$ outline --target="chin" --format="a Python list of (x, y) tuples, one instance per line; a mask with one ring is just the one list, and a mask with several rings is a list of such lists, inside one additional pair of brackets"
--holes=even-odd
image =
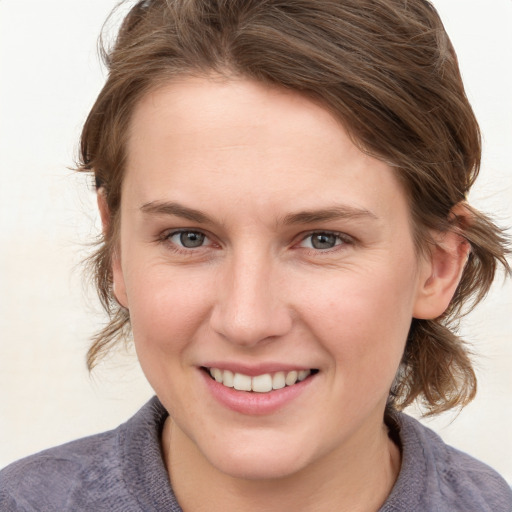
[[(215, 449), (203, 453), (212, 465), (223, 473), (235, 478), (250, 480), (267, 480), (284, 478), (299, 472), (309, 464), (311, 457), (298, 446), (282, 442), (279, 438), (272, 441), (261, 440), (250, 442), (231, 442), (224, 444), (220, 442), (216, 443)], [(308, 443), (300, 443), (304, 447)]]
[(278, 456), (260, 457), (257, 461), (253, 458), (247, 459), (234, 456), (234, 457), (225, 458), (218, 462), (217, 469), (223, 473), (237, 479), (252, 480), (258, 481), (283, 479), (299, 472), (304, 469), (305, 465), (296, 460), (288, 460), (288, 458)]

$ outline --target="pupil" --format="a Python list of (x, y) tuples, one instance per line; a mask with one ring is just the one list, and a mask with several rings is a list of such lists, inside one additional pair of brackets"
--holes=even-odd
[(319, 233), (321, 234), (316, 234), (312, 236), (312, 246), (316, 249), (329, 249), (335, 246), (336, 242), (336, 236), (332, 234), (324, 233)]
[(187, 248), (193, 248), (201, 246), (203, 243), (205, 236), (204, 234), (196, 232), (182, 232), (180, 235), (180, 241), (183, 246)]

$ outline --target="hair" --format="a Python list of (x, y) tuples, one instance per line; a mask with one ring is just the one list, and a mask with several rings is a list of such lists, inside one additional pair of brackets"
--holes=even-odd
[[(506, 236), (489, 218), (468, 205), (465, 198), (480, 169), (481, 139), (478, 125), (465, 93), (455, 52), (435, 9), (427, 0), (146, 0), (137, 2), (130, 8), (110, 49), (101, 48), (109, 76), (84, 125), (81, 138), (79, 171), (93, 172), (98, 190), (105, 195), (111, 221), (90, 261), (99, 295), (110, 322), (94, 336), (87, 360), (90, 369), (117, 343), (130, 333), (129, 312), (118, 304), (114, 296), (111, 262), (117, 240), (122, 181), (126, 154), (127, 134), (134, 106), (147, 92), (180, 76), (207, 76), (213, 74), (242, 77), (303, 94), (320, 103), (341, 121), (356, 145), (366, 153), (392, 165), (406, 193), (412, 217), (415, 242), (418, 252), (428, 252), (434, 242), (428, 233), (455, 231), (472, 246), (459, 286), (445, 314), (433, 320), (413, 319), (402, 361), (389, 397), (388, 410), (403, 408), (417, 399), (429, 415), (467, 404), (476, 394), (476, 378), (466, 343), (457, 336), (458, 320), (488, 293), (499, 263), (510, 274)], [(458, 217), (451, 213), (455, 205), (462, 205), (467, 214)]]

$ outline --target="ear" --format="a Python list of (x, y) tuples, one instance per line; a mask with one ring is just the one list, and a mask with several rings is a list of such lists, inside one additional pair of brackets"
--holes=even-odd
[[(112, 286), (114, 297), (121, 306), (128, 309), (128, 301), (124, 277), (121, 262), (119, 240), (110, 241), (111, 248)], [(112, 234), (110, 229), (111, 223), (111, 217), (107, 202), (105, 190), (104, 188), (99, 188), (97, 192), (97, 202), (102, 224), (102, 231), (106, 240), (108, 236), (118, 237), (119, 234)]]
[(100, 215), (102, 226), (102, 231), (104, 235), (107, 235), (110, 225), (110, 214), (106, 198), (106, 193), (104, 188), (100, 187), (97, 191), (97, 203)]
[[(435, 244), (430, 253), (421, 263), (419, 287), (413, 312), (413, 317), (419, 319), (433, 319), (442, 315), (449, 306), (460, 280), (471, 249), (470, 245), (457, 231), (437, 232), (433, 234)], [(452, 210), (451, 217), (456, 225), (462, 226), (470, 221), (470, 213), (461, 203)]]

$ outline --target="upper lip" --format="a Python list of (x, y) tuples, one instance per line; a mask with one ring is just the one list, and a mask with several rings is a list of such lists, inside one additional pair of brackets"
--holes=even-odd
[(211, 368), (217, 368), (221, 370), (228, 370), (234, 373), (238, 373), (252, 377), (264, 374), (275, 373), (281, 371), (285, 372), (305, 370), (313, 370), (312, 366), (297, 365), (286, 363), (271, 362), (255, 364), (248, 364), (236, 362), (206, 362), (200, 366), (210, 369)]

